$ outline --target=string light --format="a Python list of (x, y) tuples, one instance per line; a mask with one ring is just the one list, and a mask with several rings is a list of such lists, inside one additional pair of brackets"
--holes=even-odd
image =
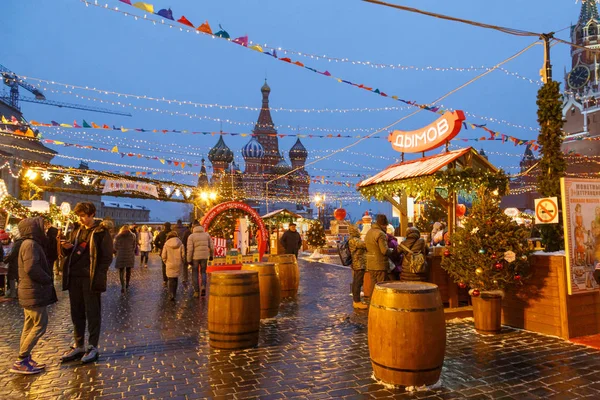
[(46, 171), (45, 171), (43, 172), (42, 173), (42, 178), (44, 181), (48, 181), (51, 179), (51, 175), (50, 172)]
[(71, 184), (72, 183), (72, 179), (70, 175), (65, 175), (63, 178), (63, 182), (67, 185)]
[(90, 177), (86, 176), (82, 178), (82, 183), (87, 186), (88, 184), (89, 186), (91, 182)]

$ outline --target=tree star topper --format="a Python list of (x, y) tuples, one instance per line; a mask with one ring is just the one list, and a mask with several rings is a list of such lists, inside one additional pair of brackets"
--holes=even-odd
[(439, 118), (427, 126), (418, 130), (412, 131), (405, 131), (395, 130), (388, 136), (388, 140), (396, 151), (410, 153), (416, 153), (431, 150), (438, 147), (454, 138), (460, 131), (462, 127), (462, 123), (465, 119), (464, 113), (459, 110), (452, 112), (446, 112)]

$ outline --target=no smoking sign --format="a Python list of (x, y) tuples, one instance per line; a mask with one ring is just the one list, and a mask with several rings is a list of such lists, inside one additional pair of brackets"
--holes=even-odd
[(549, 198), (535, 199), (535, 224), (553, 224), (559, 222), (558, 217), (558, 206), (557, 197), (553, 197)]

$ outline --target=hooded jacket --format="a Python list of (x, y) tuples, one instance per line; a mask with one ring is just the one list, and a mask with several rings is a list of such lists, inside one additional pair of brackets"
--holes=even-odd
[(348, 245), (351, 253), (352, 259), (352, 270), (364, 270), (366, 267), (366, 246), (365, 242), (361, 240), (360, 235), (358, 228), (354, 225), (350, 224), (348, 227), (350, 237), (348, 241)]
[[(421, 253), (426, 257), (428, 253), (428, 247), (425, 242), (425, 241), (420, 235), (420, 231), (414, 227), (409, 227), (406, 233), (406, 239), (402, 243), (405, 247), (409, 248), (414, 254)], [(404, 269), (404, 267), (409, 267), (409, 258), (405, 256), (402, 264)], [(402, 251), (402, 253), (406, 255), (407, 252), (400, 246), (398, 250)]]
[(366, 257), (367, 262), (366, 264), (367, 270), (380, 271), (387, 271), (389, 266), (388, 257), (393, 251), (388, 246), (387, 237), (385, 231), (379, 224), (375, 223), (367, 233), (365, 239), (366, 248), (367, 252)]
[(179, 277), (180, 271), (184, 264), (185, 256), (185, 252), (183, 244), (180, 239), (176, 237), (171, 237), (173, 238), (168, 239), (164, 245), (161, 255), (162, 259), (166, 266), (166, 274), (168, 278), (175, 278)]
[(212, 256), (214, 256), (214, 247), (210, 235), (204, 231), (204, 226), (195, 226), (192, 234), (188, 237), (187, 244), (187, 262), (190, 263), (194, 260), (204, 260), (208, 259)]
[(57, 302), (57, 296), (53, 285), (52, 270), (47, 261), (43, 245), (45, 243), (44, 224), (42, 217), (26, 218), (19, 222), (18, 227), (21, 237), (23, 241), (19, 249), (18, 262), (19, 286), (19, 303), (24, 308), (44, 307)]
[[(96, 223), (90, 228), (92, 231), (88, 239), (90, 263), (90, 286), (92, 291), (97, 292), (105, 292), (107, 287), (107, 273), (113, 257), (113, 242), (108, 227), (103, 223)], [(74, 245), (73, 249), (67, 250), (63, 250), (68, 257), (64, 263), (63, 272), (63, 290), (69, 290), (70, 280), (70, 270), (72, 259), (74, 254), (72, 250), (77, 248), (82, 226), (73, 235), (72, 244)]]
[(152, 233), (148, 231), (140, 231), (137, 236), (140, 249), (140, 251), (144, 252), (148, 252), (152, 251), (152, 242), (153, 240)]
[(114, 241), (114, 249), (116, 253), (115, 267), (118, 269), (127, 268), (133, 268), (135, 261), (136, 235), (130, 231), (120, 232), (115, 238)]
[(18, 280), (18, 267), (19, 253), (23, 240), (22, 238), (18, 238), (13, 242), (12, 247), (10, 253), (3, 259), (4, 263), (8, 264), (7, 279), (10, 280)]

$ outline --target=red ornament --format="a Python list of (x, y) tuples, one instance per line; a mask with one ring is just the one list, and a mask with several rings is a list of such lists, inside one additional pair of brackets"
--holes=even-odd
[(475, 296), (476, 297), (480, 295), (480, 291), (478, 289), (474, 289), (472, 292), (472, 296)]
[(496, 259), (497, 257), (495, 253), (494, 252), (491, 256), (492, 259)]
[(457, 217), (461, 217), (465, 215), (466, 211), (466, 206), (463, 204), (457, 204), (456, 207), (456, 215)]
[(467, 285), (463, 282), (459, 282), (458, 284), (459, 288), (463, 289), (467, 287)]
[(339, 208), (334, 211), (334, 216), (336, 220), (341, 221), (346, 217), (346, 210), (342, 208)]
[(451, 254), (449, 250), (447, 249), (445, 250), (444, 250), (443, 254), (445, 257), (449, 257)]
[(516, 274), (514, 277), (514, 280), (519, 281), (520, 281), (522, 277), (521, 276), (520, 274)]
[(450, 243), (450, 236), (449, 232), (446, 232), (443, 237), (444, 237), (444, 242), (448, 244)]
[(496, 270), (502, 270), (503, 268), (503, 264), (500, 262), (496, 262), (494, 266)]

